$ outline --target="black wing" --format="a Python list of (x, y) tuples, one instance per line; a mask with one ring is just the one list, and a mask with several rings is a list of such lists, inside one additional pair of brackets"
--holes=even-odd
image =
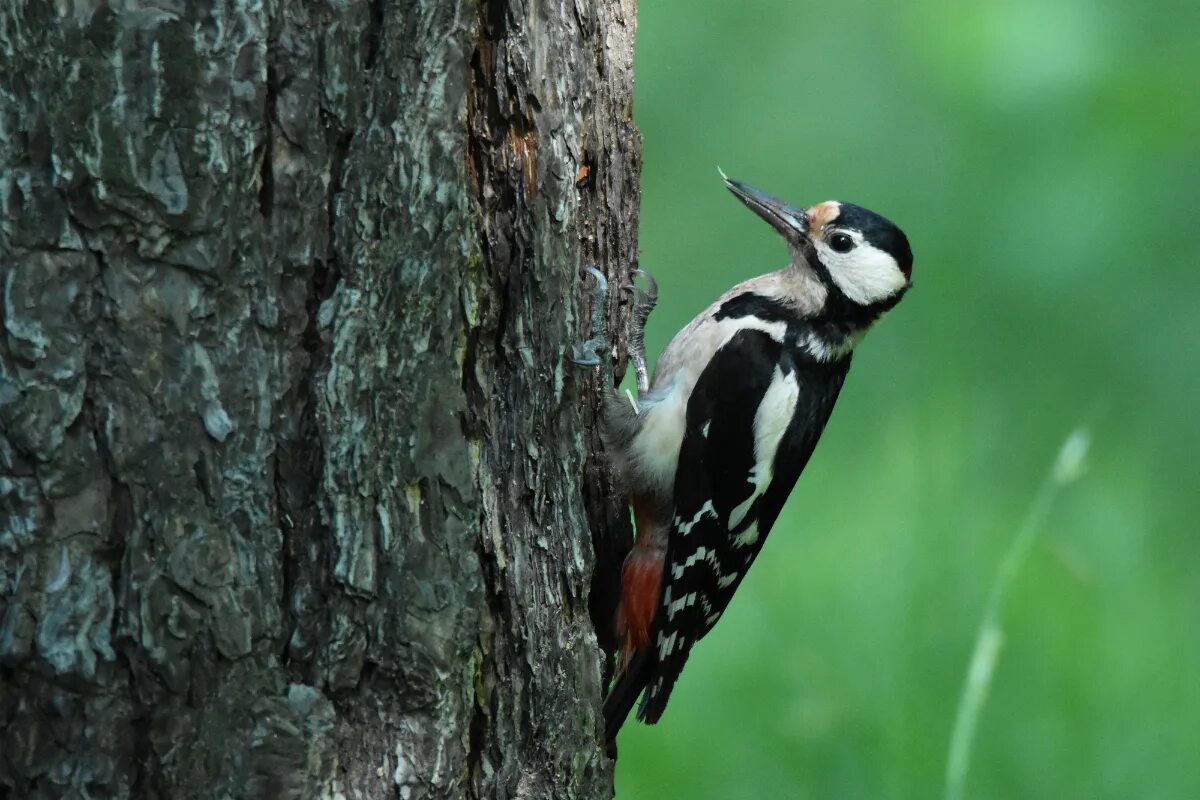
[[(664, 569), (663, 594), (651, 643), (654, 659), (638, 717), (651, 724), (659, 718), (693, 645), (714, 626), (757, 554), (820, 437), (849, 368), (849, 357), (830, 363), (821, 362), (759, 330), (746, 329), (736, 334), (715, 356), (699, 378), (689, 402), (675, 483), (675, 508)], [(752, 471), (756, 462), (756, 416), (770, 390), (772, 406), (787, 408), (794, 396), (794, 413), (778, 441), (769, 480), (755, 482)], [(796, 384), (772, 387), (772, 382), (794, 380)]]

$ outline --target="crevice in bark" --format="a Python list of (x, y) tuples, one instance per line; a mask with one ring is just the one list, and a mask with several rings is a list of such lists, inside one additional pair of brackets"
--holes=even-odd
[(507, 32), (507, 0), (485, 0), (481, 5), (483, 21), (486, 25), (489, 38), (494, 41), (504, 37)]
[(133, 775), (131, 782), (130, 797), (142, 797), (153, 796), (159, 793), (153, 789), (154, 780), (152, 776), (161, 775), (160, 762), (154, 750), (151, 735), (152, 714), (151, 707), (137, 687), (137, 673), (127, 658), (129, 696), (134, 709), (131, 720)]
[[(484, 387), (480, 385), (477, 374), (481, 326), (473, 325), (467, 327), (465, 339), (463, 362), (461, 374), (461, 383), (466, 400), (466, 408), (461, 416), (464, 436), (470, 440), (479, 440), (486, 436), (486, 422), (476, 410), (485, 408), (487, 400)], [(463, 316), (467, 317), (464, 309)]]
[[(318, 648), (327, 645), (334, 597), (331, 531), (321, 512), (322, 466), (326, 457), (318, 405), (319, 382), (327, 369), (330, 352), (321, 323), (322, 305), (333, 297), (343, 277), (343, 261), (338, 248), (338, 201), (345, 188), (346, 168), (358, 125), (323, 106), (316, 111), (326, 137), (328, 174), (323, 201), (325, 232), (324, 253), (310, 264), (310, 277), (305, 299), (305, 326), (298, 341), (306, 359), (295, 386), (298, 398), (292, 401), (298, 420), (278, 446), (284, 450), (273, 458), (275, 493), (282, 500), (278, 522), (285, 544), (282, 584), (285, 617), (291, 621), (284, 632), (283, 662), (295, 680), (318, 685), (325, 683)], [(364, 73), (370, 72), (381, 46), (385, 9), (381, 0), (372, 0), (369, 6), (369, 21), (362, 34)], [(269, 113), (274, 115), (280, 86), (272, 64), (268, 65)], [(326, 38), (319, 38), (315, 47), (319, 74), (324, 75), (327, 69)]]
[(265, 105), (263, 117), (265, 133), (259, 156), (259, 180), (258, 201), (260, 213), (264, 219), (270, 220), (274, 205), (274, 143), (273, 145), (278, 87), (278, 78), (275, 66), (271, 63), (272, 49), (268, 43), (265, 96)]
[(275, 447), (271, 457), (269, 467), (272, 478), (272, 495), (275, 517), (279, 527), (284, 550), (281, 566), (280, 606), (282, 623), (281, 638), (278, 650), (281, 665), (287, 670), (291, 664), (290, 641), (296, 625), (292, 601), (296, 587), (300, 553), (295, 552), (296, 523), (290, 506), (287, 487), (283, 479), (280, 451), (286, 445), (277, 434)]
[(366, 50), (364, 60), (364, 72), (372, 72), (379, 50), (384, 31), (385, 15), (384, 0), (370, 0), (369, 10), (370, 22), (366, 32)]
[[(334, 294), (342, 278), (342, 260), (337, 250), (338, 198), (344, 189), (345, 170), (355, 130), (323, 107), (317, 112), (327, 134), (329, 175), (325, 190), (324, 205), (326, 231), (324, 257), (313, 260), (305, 303), (306, 321), (299, 340), (307, 360), (298, 379), (299, 418), (284, 466), (276, 456), (276, 494), (288, 497), (278, 521), (287, 548), (282, 577), (285, 613), (292, 621), (283, 641), (284, 662), (295, 679), (318, 685), (323, 682), (315, 649), (328, 641), (329, 603), (333, 596), (330, 530), (321, 513), (319, 498), (321, 491), (321, 466), (325, 458), (321, 427), (318, 417), (317, 384), (326, 368), (330, 351), (321, 331), (321, 308)], [(365, 34), (370, 60), (378, 47), (383, 8), (373, 9), (372, 22)], [(274, 94), (278, 87), (273, 68), (269, 68), (270, 111), (275, 113)]]
[[(129, 488), (119, 480), (111, 452), (107, 444), (96, 407), (93, 392), (95, 375), (89, 374), (85, 387), (83, 404), (77, 424), (83, 425), (92, 439), (103, 472), (108, 484), (108, 518), (107, 523), (111, 537), (108, 545), (96, 551), (110, 570), (114, 587), (120, 587), (122, 583), (125, 551), (125, 541), (132, 527), (132, 503)], [(119, 617), (114, 613), (110, 630), (111, 641), (119, 642), (118, 633)]]
[[(305, 326), (298, 341), (306, 359), (295, 386), (299, 398), (290, 405), (299, 415), (294, 427), (278, 442), (274, 459), (276, 503), (282, 509), (277, 518), (285, 546), (282, 582), (284, 616), (292, 622), (283, 631), (283, 663), (296, 681), (319, 685), (321, 681), (315, 648), (327, 640), (328, 602), (332, 595), (329, 541), (331, 533), (320, 511), (321, 467), (326, 455), (318, 416), (317, 385), (329, 356), (320, 326), (321, 305), (332, 297), (342, 276), (336, 245), (336, 201), (343, 187), (343, 169), (353, 135), (353, 130), (338, 132), (329, 154), (329, 177), (325, 198), (326, 247), (324, 257), (312, 261), (305, 301)], [(327, 129), (340, 123), (323, 109), (318, 112)]]
[(470, 722), (468, 734), (468, 746), (466, 762), (467, 779), (473, 782), (478, 778), (481, 769), (483, 754), (483, 747), (485, 743), (488, 724), (486, 715), (478, 701), (475, 706), (475, 711)]
[(317, 412), (317, 383), (327, 355), (318, 320), (321, 304), (331, 296), (335, 286), (336, 271), (317, 261), (312, 264), (305, 302), (306, 324), (299, 338), (305, 361), (295, 387), (298, 397), (288, 404), (298, 416), (293, 427), (277, 438), (276, 454), (273, 461), (277, 517), (285, 548), (282, 579), (284, 619), (291, 621), (283, 629), (282, 661), (296, 682), (320, 685), (319, 665), (315, 650), (326, 639), (328, 615), (326, 609), (332, 590), (329, 582), (332, 570), (329, 548), (330, 531), (321, 514), (319, 499), (324, 448)]
[[(503, 619), (505, 611), (505, 604), (502, 590), (503, 586), (500, 576), (501, 569), (497, 559), (497, 555), (488, 547), (481, 543), (476, 548), (484, 580), (485, 588), (483, 595), (485, 603), (490, 614), (493, 619)], [(481, 642), (486, 655), (487, 651), (486, 642)]]
[(193, 464), (193, 472), (195, 476), (197, 484), (206, 505), (211, 508), (215, 508), (217, 504), (209, 478), (206, 463), (207, 459), (202, 452)]
[[(523, 117), (509, 114), (501, 106), (496, 79), (497, 44), (507, 32), (507, 3), (502, 0), (487, 0), (479, 6), (478, 39), (470, 60), (470, 78), (467, 89), (467, 118), (466, 163), (476, 205), (484, 276), (480, 317), (493, 321), (488, 332), (491, 352), (498, 354), (504, 351), (512, 309), (513, 277), (522, 273), (511, 265), (523, 263), (527, 257), (521, 244), (525, 232), (520, 228), (524, 221), (518, 210), (523, 204), (515, 194), (512, 179), (503, 172), (521, 164), (517, 159), (505, 160), (504, 148), (524, 148), (529, 126)], [(503, 366), (497, 359), (490, 366), (497, 368)]]
[[(488, 691), (488, 686), (496, 680), (496, 641), (494, 621), (505, 619), (505, 600), (503, 594), (502, 568), (493, 544), (482, 538), (474, 545), (483, 583), (481, 594), (487, 614), (480, 627), (478, 646), (478, 657), (472, 672), (472, 711), (467, 729), (466, 775), (471, 784), (477, 786), (484, 781), (482, 768), (490, 747), (495, 745), (489, 739), (489, 731), (494, 729), (496, 709), (494, 693)], [(487, 519), (481, 528), (486, 529)]]
[[(341, 265), (337, 250), (337, 223), (336, 206), (338, 196), (343, 190), (345, 164), (355, 132), (353, 128), (339, 131), (333, 140), (330, 159), (330, 175), (326, 198), (327, 242), (327, 251), (325, 263), (321, 266), (314, 282), (318, 290), (317, 305), (332, 295), (341, 277)], [(322, 111), (327, 126), (336, 126), (340, 128), (342, 123), (332, 115)]]

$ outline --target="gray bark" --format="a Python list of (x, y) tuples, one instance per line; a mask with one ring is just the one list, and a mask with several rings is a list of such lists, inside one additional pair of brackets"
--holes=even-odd
[[(0, 6), (0, 791), (15, 797), (611, 797), (611, 767), (600, 740), (599, 707), (605, 660), (591, 613), (606, 631), (610, 598), (589, 592), (598, 551), (605, 588), (629, 526), (607, 486), (592, 425), (600, 379), (563, 361), (569, 343), (588, 334), (581, 265), (596, 263), (617, 281), (635, 262), (640, 142), (631, 122), (634, 1), (424, 0), (117, 3), (19, 0)], [(610, 322), (619, 331), (628, 315), (614, 296)]]

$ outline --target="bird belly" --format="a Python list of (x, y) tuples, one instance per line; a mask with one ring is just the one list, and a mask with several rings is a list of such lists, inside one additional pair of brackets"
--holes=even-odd
[(686, 422), (686, 396), (677, 381), (669, 390), (652, 400), (644, 401), (641, 413), (641, 423), (633, 442), (634, 464), (644, 485), (652, 489), (651, 493), (660, 497), (671, 497), (678, 459)]

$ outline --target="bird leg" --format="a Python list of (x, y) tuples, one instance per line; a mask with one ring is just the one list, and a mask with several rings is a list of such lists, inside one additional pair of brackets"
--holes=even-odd
[(596, 279), (596, 286), (592, 289), (591, 328), (592, 338), (580, 343), (572, 344), (571, 361), (577, 365), (587, 367), (601, 365), (603, 354), (610, 352), (611, 346), (607, 338), (606, 323), (606, 315), (608, 291), (608, 283), (604, 275), (596, 267), (589, 267), (585, 270)]
[(649, 379), (646, 361), (644, 336), (647, 319), (657, 304), (658, 294), (657, 284), (652, 275), (638, 268), (633, 274), (635, 278), (642, 277), (646, 284), (645, 290), (633, 283), (623, 286), (624, 290), (632, 292), (634, 296), (633, 319), (634, 324), (630, 355), (634, 364), (639, 397), (644, 396), (649, 390)]
[[(645, 284), (645, 289), (633, 282), (622, 286), (622, 290), (633, 295), (633, 328), (629, 354), (634, 366), (639, 399), (649, 390), (649, 376), (645, 351), (645, 327), (648, 317), (657, 304), (658, 288), (655, 279), (644, 270), (638, 269), (633, 272), (633, 279), (642, 278)], [(602, 356), (611, 350), (611, 344), (607, 337), (605, 314), (608, 294), (608, 284), (603, 274), (593, 266), (584, 270), (595, 278), (596, 284), (592, 291), (592, 315), (591, 324), (592, 338), (572, 346), (571, 361), (580, 366), (598, 366), (603, 362)], [(631, 404), (636, 414), (639, 408), (636, 400), (630, 396)]]

